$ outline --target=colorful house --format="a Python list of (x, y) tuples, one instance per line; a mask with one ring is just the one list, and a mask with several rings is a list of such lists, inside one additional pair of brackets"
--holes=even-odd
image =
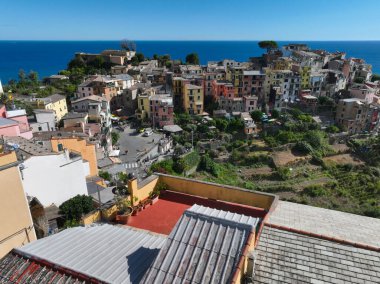
[(198, 114), (202, 114), (204, 109), (204, 101), (203, 88), (204, 87), (191, 84), (186, 84), (184, 87), (183, 106), (184, 110), (189, 114), (193, 115)]

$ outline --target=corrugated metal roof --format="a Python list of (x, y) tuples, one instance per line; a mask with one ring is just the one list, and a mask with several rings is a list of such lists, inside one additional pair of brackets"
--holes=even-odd
[(67, 229), (59, 233), (31, 243), (15, 250), (28, 257), (33, 256), (50, 262), (108, 283), (138, 283), (146, 271), (154, 260), (165, 241), (165, 236), (151, 233), (147, 231), (140, 230), (129, 227), (119, 227), (105, 224), (88, 227), (79, 227)]
[(205, 207), (197, 205), (193, 205), (190, 209), (186, 210), (174, 228), (153, 264), (143, 278), (143, 283), (226, 283), (230, 282), (242, 254), (242, 250), (247, 241), (250, 234), (257, 226), (259, 219), (238, 214)]

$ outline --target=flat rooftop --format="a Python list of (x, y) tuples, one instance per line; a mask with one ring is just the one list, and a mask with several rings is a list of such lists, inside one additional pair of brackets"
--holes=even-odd
[(265, 209), (251, 207), (238, 204), (223, 202), (181, 193), (179, 193), (172, 191), (168, 191), (163, 194), (161, 194), (159, 199), (153, 206), (149, 206), (140, 212), (139, 211), (137, 216), (131, 216), (128, 222), (128, 225), (134, 227), (151, 231), (157, 233), (169, 235), (172, 230), (185, 211), (195, 204), (207, 207), (244, 215), (254, 217), (264, 218), (266, 214)]

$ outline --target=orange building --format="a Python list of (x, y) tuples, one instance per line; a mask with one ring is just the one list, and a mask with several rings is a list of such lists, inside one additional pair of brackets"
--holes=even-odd
[(96, 148), (95, 144), (90, 143), (86, 140), (82, 138), (78, 137), (52, 137), (51, 140), (52, 150), (56, 152), (64, 151), (62, 150), (67, 149), (72, 151), (77, 152), (81, 154), (83, 159), (89, 161), (90, 171), (90, 176), (94, 176), (98, 175), (98, 169), (96, 153)]
[(14, 248), (21, 246), (30, 242), (36, 240), (36, 236), (26, 196), (23, 187), (15, 151), (9, 153), (0, 153), (0, 234), (0, 259)]

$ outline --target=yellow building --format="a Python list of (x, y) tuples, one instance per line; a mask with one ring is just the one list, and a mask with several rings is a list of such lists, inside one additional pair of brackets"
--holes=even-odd
[(145, 93), (137, 95), (137, 100), (138, 106), (136, 112), (136, 116), (138, 120), (141, 120), (150, 119), (151, 116), (150, 111), (150, 97), (156, 93), (152, 87), (151, 89), (148, 89)]
[(20, 173), (16, 156), (14, 152), (6, 154), (0, 152), (0, 234), (0, 258), (1, 258), (14, 248), (21, 246), (30, 242), (36, 240), (36, 236), (31, 215), (25, 193), (22, 185)]
[(310, 81), (311, 67), (309, 66), (303, 66), (302, 65), (300, 74), (301, 76), (301, 88), (304, 89), (309, 89), (310, 87)]
[(204, 102), (203, 87), (201, 86), (194, 85), (190, 84), (186, 84), (184, 87), (183, 92), (183, 107), (186, 112), (192, 115), (197, 114), (203, 114), (204, 108)]
[(185, 84), (183, 84), (188, 82), (189, 81), (181, 77), (173, 77), (172, 81), (173, 87), (173, 91), (174, 95), (182, 95), (183, 89)]
[(55, 113), (57, 122), (61, 120), (64, 115), (68, 113), (67, 105), (65, 96), (57, 94), (52, 95), (45, 98), (38, 98), (34, 101), (32, 103), (32, 107), (39, 109), (53, 110)]
[(282, 70), (274, 70), (269, 68), (265, 68), (265, 75), (264, 88), (264, 92), (266, 96), (265, 100), (268, 101), (270, 92), (273, 87), (279, 87), (283, 84), (284, 80), (284, 78)]
[(98, 169), (96, 153), (96, 148), (95, 144), (91, 144), (85, 139), (77, 137), (52, 137), (51, 140), (52, 150), (56, 152), (60, 152), (64, 149), (68, 149), (72, 151), (77, 152), (81, 154), (83, 159), (89, 161), (90, 171), (90, 176), (94, 176), (98, 175)]
[(288, 58), (284, 57), (280, 57), (272, 63), (273, 67), (273, 69), (278, 70), (290, 70), (291, 68), (292, 60)]

